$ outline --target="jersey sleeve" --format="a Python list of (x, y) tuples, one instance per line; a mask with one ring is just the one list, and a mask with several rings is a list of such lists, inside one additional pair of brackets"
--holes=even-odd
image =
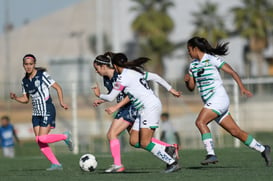
[(22, 89), (22, 94), (27, 94), (24, 86), (24, 82), (22, 81), (21, 85)]
[(158, 75), (154, 73), (149, 72), (145, 72), (144, 78), (148, 81), (149, 81), (151, 80), (156, 82), (162, 86), (167, 90), (169, 91), (172, 87), (168, 82)]
[(56, 81), (52, 79), (50, 75), (46, 72), (43, 72), (43, 78), (42, 78), (44, 82), (47, 87), (51, 87), (55, 82)]
[(100, 96), (99, 97), (104, 100), (107, 101), (111, 102), (112, 101), (114, 100), (125, 87), (125, 86), (122, 85), (120, 81), (118, 81), (114, 83), (114, 87), (113, 88), (109, 94), (100, 94)]
[(221, 67), (222, 69), (222, 66), (226, 63), (222, 57), (216, 56), (215, 58), (211, 59), (211, 63), (216, 66), (216, 67), (220, 69)]
[(192, 69), (192, 65), (191, 63), (188, 69), (188, 72), (191, 77), (193, 77)]

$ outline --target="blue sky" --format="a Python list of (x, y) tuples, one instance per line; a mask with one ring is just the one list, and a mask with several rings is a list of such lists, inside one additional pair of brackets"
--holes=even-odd
[(3, 33), (3, 29), (6, 17), (7, 8), (7, 4), (8, 2), (9, 10), (9, 18), (11, 23), (16, 27), (23, 25), (23, 23), (27, 20), (31, 21), (49, 14), (58, 10), (66, 7), (81, 1), (82, 0), (0, 0), (0, 33)]

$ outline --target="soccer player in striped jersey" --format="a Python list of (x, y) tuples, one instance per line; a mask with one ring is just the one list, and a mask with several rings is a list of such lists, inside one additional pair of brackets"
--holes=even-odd
[(225, 62), (221, 56), (226, 55), (228, 50), (227, 43), (220, 44), (218, 43), (214, 49), (205, 38), (198, 37), (192, 37), (187, 43), (188, 52), (192, 59), (189, 68), (189, 73), (185, 75), (184, 80), (188, 89), (192, 91), (197, 87), (204, 104), (204, 106), (200, 112), (196, 120), (196, 125), (200, 132), (207, 154), (206, 158), (200, 163), (203, 165), (219, 162), (215, 154), (213, 141), (211, 132), (207, 125), (214, 120), (222, 127), (232, 135), (242, 141), (247, 146), (261, 153), (262, 156), (265, 160), (267, 166), (271, 166), (270, 146), (261, 144), (249, 134), (242, 130), (240, 128), (233, 119), (229, 111), (229, 98), (224, 87), (219, 71), (221, 70), (231, 75), (238, 85), (242, 95), (245, 95), (250, 98), (253, 94), (245, 88), (239, 76), (232, 68), (229, 64)]
[[(153, 142), (152, 138), (155, 130), (158, 127), (160, 118), (161, 110), (161, 103), (159, 99), (155, 95), (149, 86), (146, 79), (149, 73), (145, 73), (141, 70), (142, 64), (150, 60), (146, 58), (140, 58), (136, 60), (128, 62), (127, 57), (123, 54), (119, 53), (112, 56), (112, 63), (119, 76), (117, 80), (114, 84), (112, 91), (108, 94), (100, 94), (100, 89), (97, 87), (93, 88), (96, 95), (100, 98), (106, 101), (112, 101), (123, 91), (128, 95), (134, 107), (139, 111), (139, 115), (140, 119), (136, 119), (132, 129), (134, 131), (133, 135), (131, 131), (130, 144), (138, 148), (140, 147), (144, 149), (153, 153), (157, 157), (163, 161), (168, 165), (165, 171), (167, 173), (176, 171), (180, 169), (178, 161), (173, 154), (167, 154), (169, 146), (166, 146), (157, 142)], [(178, 97), (182, 94), (176, 91), (168, 85), (164, 85), (165, 82), (161, 82), (164, 87), (168, 89), (172, 94)]]
[(63, 94), (62, 89), (58, 83), (54, 81), (44, 68), (40, 68), (36, 67), (36, 58), (33, 54), (28, 54), (23, 57), (23, 67), (26, 73), (22, 81), (22, 91), (23, 95), (19, 97), (14, 93), (10, 92), (10, 98), (20, 103), (28, 103), (31, 96), (32, 104), (32, 121), (34, 133), (36, 137), (36, 141), (39, 146), (41, 151), (47, 159), (51, 162), (51, 166), (47, 169), (48, 171), (57, 170), (62, 170), (63, 168), (55, 156), (48, 144), (56, 142), (63, 140), (67, 144), (68, 148), (72, 151), (73, 147), (70, 132), (67, 131), (62, 134), (49, 134), (52, 128), (55, 128), (55, 119), (56, 115), (55, 106), (53, 105), (51, 97), (49, 93), (49, 88), (52, 87), (55, 89), (58, 95), (59, 103), (65, 110), (69, 107), (64, 103), (63, 98)]

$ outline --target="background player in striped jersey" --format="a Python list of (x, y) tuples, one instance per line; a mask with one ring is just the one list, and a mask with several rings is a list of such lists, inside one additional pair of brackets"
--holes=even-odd
[[(110, 149), (114, 162), (114, 164), (108, 169), (104, 172), (121, 172), (125, 170), (125, 167), (121, 164), (120, 146), (120, 142), (118, 137), (124, 130), (128, 129), (132, 141), (133, 140), (138, 140), (139, 134), (139, 129), (137, 130), (131, 129), (131, 127), (138, 116), (138, 112), (134, 107), (127, 95), (123, 91), (116, 97), (117, 104), (113, 106), (107, 108), (106, 111), (108, 114), (112, 114), (117, 111), (110, 127), (108, 131), (107, 136), (110, 145)], [(99, 75), (103, 76), (104, 85), (110, 93), (113, 88), (113, 86), (116, 81), (118, 77), (118, 73), (114, 69), (111, 64), (111, 58), (115, 54), (111, 52), (107, 52), (103, 55), (100, 55), (95, 58), (93, 65), (96, 71)], [(160, 83), (164, 82), (161, 77), (154, 75), (156, 74), (149, 73), (149, 76), (146, 77)], [(172, 145), (160, 141), (152, 137), (152, 141), (167, 146), (172, 146)], [(93, 105), (97, 106), (105, 101), (101, 99), (94, 101)], [(173, 145), (174, 147), (170, 148), (174, 151), (177, 151), (178, 147), (177, 145)], [(173, 154), (178, 154), (177, 152)]]
[(50, 130), (55, 127), (55, 122), (56, 112), (51, 97), (49, 93), (49, 88), (52, 87), (56, 90), (58, 97), (59, 103), (63, 109), (68, 109), (68, 106), (64, 103), (62, 90), (59, 84), (53, 80), (44, 68), (36, 68), (36, 60), (35, 56), (31, 54), (28, 54), (23, 57), (23, 66), (26, 73), (22, 81), (22, 91), (23, 95), (19, 97), (14, 93), (10, 92), (10, 98), (20, 103), (25, 103), (25, 104), (29, 102), (29, 96), (32, 100), (32, 121), (34, 133), (36, 137), (36, 141), (39, 146), (41, 151), (45, 156), (51, 163), (51, 167), (47, 169), (48, 171), (55, 170), (62, 170), (63, 168), (55, 156), (48, 144), (64, 140), (72, 152), (73, 147), (70, 133), (68, 131), (63, 134), (49, 134)]
[[(116, 81), (112, 90), (109, 94), (100, 94), (100, 91), (98, 87), (95, 87), (94, 90), (95, 94), (102, 99), (108, 101), (112, 101), (118, 96), (121, 91), (125, 91), (129, 97), (136, 109), (138, 109), (141, 118), (136, 120), (133, 126), (133, 130), (139, 130), (139, 135), (133, 137), (138, 139), (132, 139), (132, 134), (131, 135), (130, 143), (136, 147), (140, 147), (152, 153), (157, 157), (163, 161), (168, 164), (168, 166), (165, 171), (167, 173), (175, 171), (181, 168), (178, 163), (178, 160), (174, 158), (173, 154), (168, 154), (168, 145), (167, 147), (158, 143), (153, 142), (152, 139), (155, 129), (158, 127), (160, 118), (161, 110), (161, 103), (150, 88), (145, 78), (149, 74), (142, 72), (142, 64), (146, 63), (150, 59), (144, 58), (140, 58), (133, 61), (127, 61), (127, 57), (123, 53), (119, 53), (114, 55), (112, 59), (112, 63), (116, 71), (120, 74), (117, 81)], [(172, 94), (178, 97), (182, 94), (171, 88), (171, 86), (167, 88)]]
[(261, 153), (262, 156), (265, 160), (267, 166), (271, 166), (270, 147), (267, 145), (263, 145), (256, 141), (251, 135), (240, 129), (230, 114), (229, 109), (229, 98), (223, 85), (219, 70), (222, 70), (231, 75), (238, 85), (242, 95), (245, 95), (250, 98), (253, 94), (245, 88), (238, 74), (233, 70), (231, 66), (220, 57), (217, 55), (226, 55), (228, 50), (227, 43), (221, 44), (217, 44), (215, 49), (210, 45), (206, 39), (199, 37), (192, 37), (187, 43), (188, 52), (192, 59), (189, 68), (189, 73), (185, 75), (184, 80), (188, 89), (193, 91), (196, 86), (204, 103), (204, 106), (200, 112), (196, 120), (196, 124), (201, 134), (202, 140), (206, 149), (207, 153), (206, 159), (200, 163), (203, 165), (219, 162), (214, 151), (214, 146), (212, 136), (209, 128), (207, 125), (214, 119), (216, 122), (233, 136), (241, 140), (247, 146)]

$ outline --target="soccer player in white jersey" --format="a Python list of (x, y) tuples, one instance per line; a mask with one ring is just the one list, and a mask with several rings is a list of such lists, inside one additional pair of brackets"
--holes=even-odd
[[(120, 143), (118, 137), (123, 131), (127, 129), (130, 135), (131, 145), (137, 148), (139, 148), (138, 140), (139, 136), (139, 127), (132, 129), (131, 128), (138, 116), (138, 111), (130, 101), (127, 95), (123, 91), (116, 97), (117, 104), (110, 107), (106, 108), (106, 112), (109, 114), (115, 113), (115, 116), (108, 131), (107, 136), (110, 145), (110, 149), (114, 162), (114, 164), (108, 169), (104, 172), (122, 172), (126, 169), (121, 162)], [(114, 69), (111, 64), (111, 58), (116, 54), (112, 52), (107, 52), (103, 55), (100, 55), (95, 58), (93, 65), (97, 73), (103, 77), (104, 85), (110, 93), (113, 88), (113, 86), (117, 80), (119, 75)], [(145, 80), (152, 80), (159, 83), (159, 84), (164, 85), (168, 91), (171, 87), (166, 81), (156, 74), (148, 72), (145, 72)], [(175, 154), (178, 159), (178, 144), (170, 144), (159, 140), (153, 137), (151, 141), (162, 145), (168, 147), (169, 154)], [(99, 99), (94, 101), (93, 105), (96, 107), (106, 101)]]
[(51, 97), (49, 93), (49, 88), (52, 87), (55, 89), (58, 95), (59, 103), (63, 109), (68, 109), (68, 106), (64, 103), (63, 98), (63, 94), (62, 89), (58, 83), (53, 80), (44, 68), (36, 68), (36, 58), (33, 54), (28, 54), (23, 57), (23, 67), (26, 73), (22, 81), (22, 91), (23, 95), (19, 97), (14, 93), (10, 92), (10, 98), (20, 103), (28, 103), (31, 96), (32, 102), (32, 121), (34, 133), (36, 137), (36, 141), (39, 146), (41, 151), (47, 159), (51, 162), (51, 166), (47, 169), (48, 171), (57, 170), (62, 170), (63, 168), (55, 156), (48, 144), (64, 140), (68, 147), (72, 152), (73, 147), (70, 132), (67, 131), (62, 134), (49, 134), (50, 130), (55, 127), (55, 117), (56, 115), (55, 106), (53, 105)]
[[(157, 157), (163, 161), (168, 165), (165, 171), (167, 173), (176, 171), (180, 169), (177, 158), (176, 160), (173, 155), (169, 155), (168, 153), (167, 147), (161, 144), (151, 141), (155, 130), (158, 127), (159, 123), (162, 106), (159, 99), (150, 88), (145, 77), (149, 74), (145, 74), (142, 70), (142, 64), (146, 63), (150, 59), (144, 58), (140, 58), (133, 61), (127, 61), (127, 57), (121, 53), (116, 53), (112, 59), (112, 63), (116, 71), (120, 74), (112, 90), (109, 94), (100, 94), (100, 91), (98, 87), (95, 87), (94, 90), (95, 94), (100, 98), (107, 101), (113, 101), (118, 95), (123, 90), (129, 97), (131, 101), (135, 108), (139, 110), (140, 119), (137, 119), (134, 124), (132, 129), (140, 132), (136, 137), (131, 135), (130, 144), (133, 145), (138, 145), (142, 148), (153, 153)], [(168, 86), (168, 90), (175, 96), (179, 97), (182, 94)]]
[(222, 70), (231, 75), (238, 85), (242, 95), (245, 95), (250, 98), (253, 94), (245, 88), (238, 74), (234, 71), (230, 65), (223, 60), (220, 56), (226, 55), (228, 50), (227, 43), (221, 44), (217, 44), (215, 49), (210, 45), (206, 39), (199, 37), (192, 37), (187, 43), (188, 52), (192, 59), (189, 68), (189, 73), (185, 75), (184, 80), (188, 89), (192, 92), (196, 86), (204, 103), (204, 106), (200, 112), (196, 120), (196, 125), (200, 132), (207, 154), (206, 158), (200, 163), (203, 165), (219, 162), (215, 154), (213, 141), (211, 132), (207, 125), (214, 120), (222, 127), (232, 135), (242, 141), (247, 146), (261, 153), (262, 156), (265, 160), (267, 166), (271, 166), (270, 146), (261, 144), (254, 139), (251, 135), (240, 129), (240, 128), (233, 119), (229, 111), (229, 98), (223, 85), (219, 70)]

